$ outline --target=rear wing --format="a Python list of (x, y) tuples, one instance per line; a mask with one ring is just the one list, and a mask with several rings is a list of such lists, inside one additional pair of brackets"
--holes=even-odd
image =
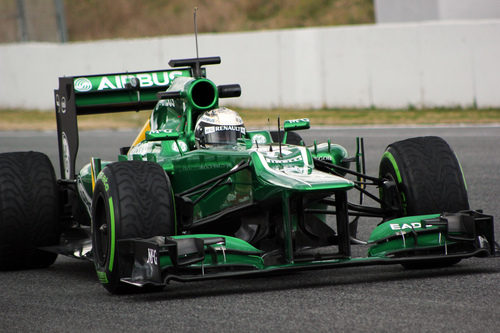
[(158, 100), (157, 93), (161, 92), (166, 90), (175, 77), (181, 76), (192, 77), (192, 68), (175, 68), (156, 71), (116, 73), (84, 76), (64, 77), (59, 77), (59, 88), (54, 90), (55, 106), (57, 125), (61, 178), (68, 180), (75, 179), (75, 165), (79, 142), (77, 117), (81, 115), (95, 114), (153, 109)]

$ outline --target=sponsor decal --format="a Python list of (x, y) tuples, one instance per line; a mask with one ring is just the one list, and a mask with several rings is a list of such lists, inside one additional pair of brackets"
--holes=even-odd
[(411, 223), (406, 223), (399, 225), (401, 224), (395, 224), (397, 223), (390, 224), (391, 229), (394, 230), (414, 229), (418, 228), (422, 228), (422, 224), (419, 222), (415, 222)]
[(176, 142), (173, 142), (171, 147), (173, 151), (179, 152), (179, 146), (181, 150), (183, 152), (184, 152), (188, 150), (187, 144), (183, 141), (180, 141), (180, 140)]
[(138, 79), (141, 88), (142, 87), (161, 86), (165, 86), (169, 84), (168, 72), (164, 72), (160, 77), (159, 73), (146, 73), (131, 75), (126, 75), (106, 76), (102, 77), (97, 90), (117, 89), (124, 88), (127, 83), (134, 77)]
[(327, 161), (331, 162), (332, 160), (332, 156), (330, 155), (322, 155), (315, 157), (319, 160), (323, 161)]
[(108, 179), (106, 175), (105, 176), (102, 172), (100, 173), (99, 174), (98, 179), (101, 179), (104, 185), (106, 192), (110, 191), (109, 190), (109, 188)]
[(60, 99), (59, 94), (56, 94), (55, 99), (56, 109), (59, 114), (60, 112)]
[[(204, 162), (200, 164), (200, 169), (226, 169), (230, 168), (234, 166), (231, 162), (215, 161), (204, 161)], [(190, 172), (191, 172), (192, 169), (186, 169)]]
[(64, 171), (65, 179), (70, 179), (70, 152), (68, 140), (66, 135), (65, 132), (61, 132), (62, 146), (63, 155), (63, 159)]
[(74, 80), (74, 89), (77, 91), (82, 92), (86, 92), (91, 90), (92, 88), (92, 84), (90, 80), (86, 78), (79, 78)]
[(246, 131), (245, 127), (241, 126), (223, 125), (219, 126), (209, 126), (205, 127), (205, 134), (209, 134), (222, 131), (230, 131), (241, 132), (244, 136), (246, 132)]
[(158, 264), (157, 255), (157, 253), (156, 249), (154, 249), (148, 248), (148, 257), (146, 262), (147, 264), (156, 265)]
[(169, 107), (175, 108), (173, 107), (175, 107), (175, 103), (174, 99), (165, 99), (160, 102), (162, 106)]
[(102, 271), (97, 271), (97, 275), (99, 280), (101, 281), (99, 282), (106, 284), (110, 282), (108, 281), (106, 273)]
[(288, 164), (296, 162), (303, 161), (302, 156), (298, 156), (294, 157), (286, 159), (275, 159), (267, 158), (266, 156), (266, 162), (269, 164)]
[(66, 98), (63, 96), (61, 99), (61, 111), (63, 114), (66, 113)]
[(261, 144), (265, 144), (267, 141), (266, 137), (264, 135), (260, 134), (257, 134), (252, 137), (252, 141), (255, 143)]
[(151, 130), (150, 133), (151, 134), (169, 133), (171, 133), (174, 131), (171, 129), (163, 129), (159, 130)]
[(174, 78), (181, 76), (190, 76), (190, 70), (173, 70), (171, 71), (165, 71), (145, 73), (108, 75), (104, 76), (82, 77), (74, 79), (74, 88), (76, 92), (102, 91), (126, 88), (126, 84), (130, 82), (132, 78), (137, 79), (141, 87), (151, 87), (155, 86), (160, 87), (165, 87), (169, 85)]
[(264, 156), (267, 164), (272, 168), (278, 168), (286, 173), (294, 174), (298, 173), (302, 174), (306, 174), (310, 173), (308, 167), (301, 150), (297, 151), (293, 151), (286, 149), (282, 149), (281, 157), (278, 150), (270, 152), (266, 152)]
[(214, 117), (206, 115), (203, 115), (199, 120), (199, 122), (205, 122), (210, 123), (212, 124), (216, 122), (216, 119)]
[(159, 152), (161, 149), (161, 144), (156, 142), (142, 142), (144, 143), (140, 143), (136, 146), (132, 147), (130, 151), (129, 151), (127, 155), (131, 160), (133, 157), (133, 155), (140, 154), (140, 155), (144, 155), (148, 153), (152, 153)]
[(212, 124), (220, 123), (224, 123), (228, 125), (243, 125), (243, 119), (233, 111), (225, 107), (221, 107), (219, 108), (213, 109), (206, 112), (199, 118), (198, 122), (204, 122)]

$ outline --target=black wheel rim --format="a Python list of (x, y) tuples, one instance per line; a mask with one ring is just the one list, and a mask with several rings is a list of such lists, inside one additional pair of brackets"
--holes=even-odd
[[(383, 191), (383, 200), (385, 208), (388, 212), (396, 213), (397, 216), (402, 216), (404, 213), (404, 209), (401, 195), (400, 191), (397, 186), (392, 189)], [(383, 177), (396, 184), (398, 184), (394, 176), (390, 173), (388, 173)]]

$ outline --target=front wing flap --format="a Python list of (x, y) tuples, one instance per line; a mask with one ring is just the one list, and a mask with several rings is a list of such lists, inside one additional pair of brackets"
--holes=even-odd
[(487, 255), (495, 252), (494, 226), (493, 217), (476, 211), (463, 211), (458, 213), (450, 213), (405, 217), (392, 220), (382, 223), (374, 229), (369, 240), (370, 247), (368, 256), (400, 257), (409, 257), (428, 254), (433, 255), (448, 255), (481, 250)]

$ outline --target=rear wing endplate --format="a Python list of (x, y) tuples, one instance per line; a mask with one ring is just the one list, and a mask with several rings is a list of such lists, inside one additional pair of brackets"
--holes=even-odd
[(174, 78), (179, 76), (192, 77), (191, 68), (176, 68), (156, 71), (115, 73), (85, 76), (59, 77), (59, 88), (54, 90), (55, 106), (57, 125), (60, 167), (62, 179), (70, 180), (75, 179), (75, 165), (79, 142), (77, 116), (84, 115), (153, 109), (158, 100), (157, 93), (166, 90)]

